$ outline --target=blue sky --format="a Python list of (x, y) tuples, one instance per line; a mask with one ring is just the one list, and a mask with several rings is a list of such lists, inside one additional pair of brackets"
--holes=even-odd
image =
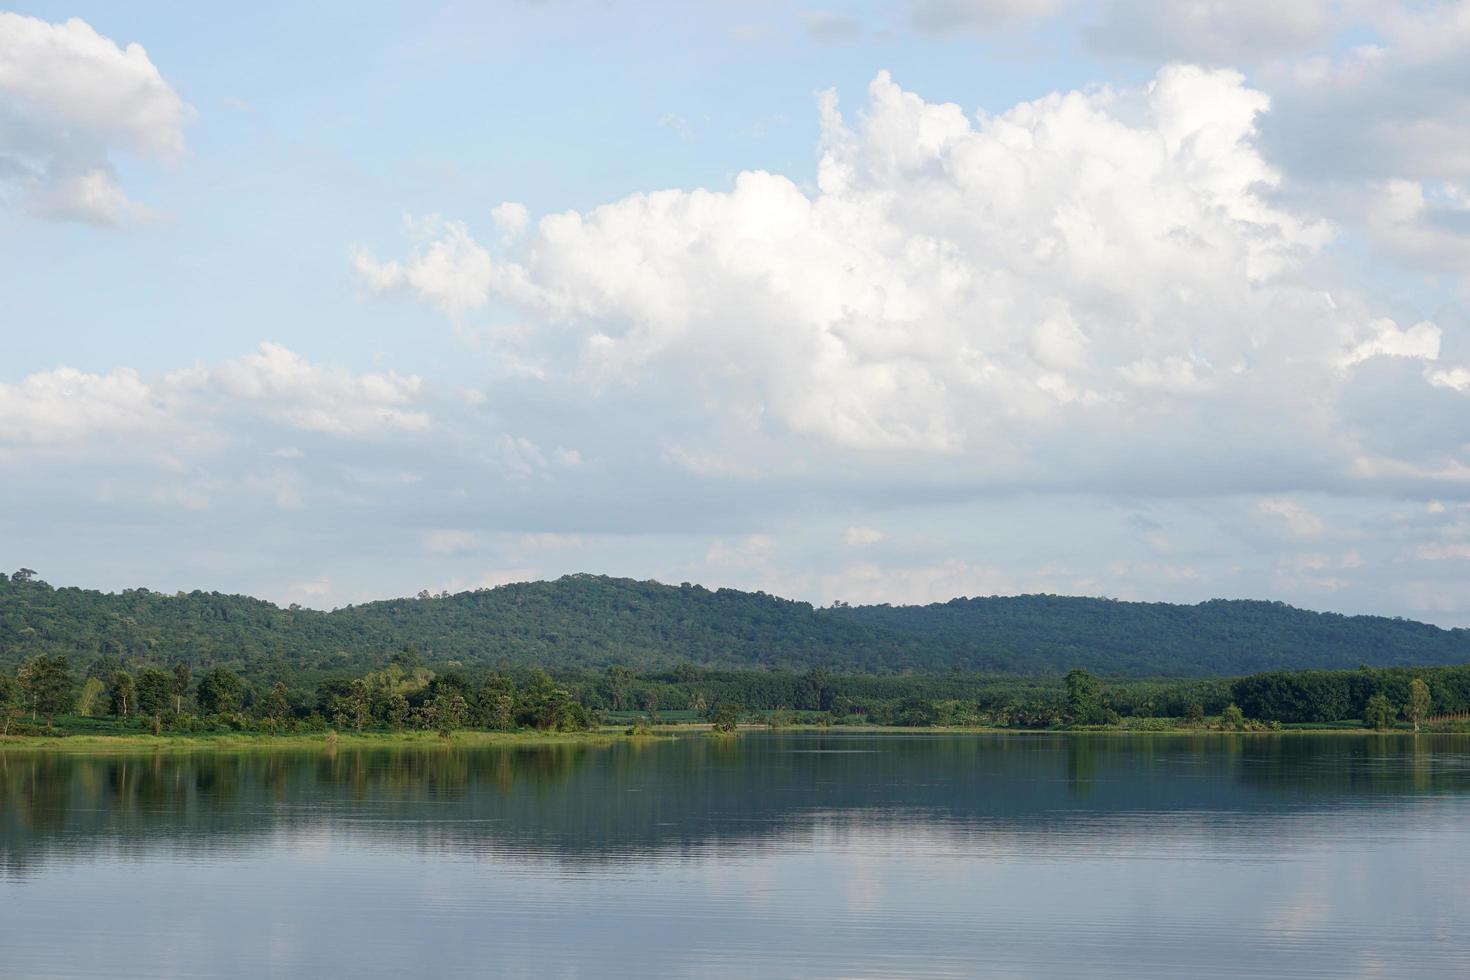
[(216, 5), (19, 4), (0, 19), (0, 502), (0, 559), (70, 585), (234, 590), (318, 606), (587, 570), (766, 590), (816, 601), (929, 601), (961, 594), (1042, 591), (1185, 601), (1240, 595), (1470, 625), (1470, 325), (1465, 310), (1470, 238), (1470, 5), (1023, 0), (899, 0), (850, 5), (600, 3)]

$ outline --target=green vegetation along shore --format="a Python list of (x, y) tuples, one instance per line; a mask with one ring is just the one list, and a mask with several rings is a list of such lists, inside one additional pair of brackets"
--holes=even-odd
[(1073, 669), (1064, 678), (1021, 681), (981, 677), (879, 678), (825, 673), (703, 672), (691, 667), (646, 676), (618, 666), (596, 675), (553, 676), (537, 668), (520, 674), (427, 669), (406, 652), (383, 670), (318, 682), (313, 690), (290, 686), (281, 679), (264, 688), (218, 666), (196, 680), (188, 667), (119, 669), (102, 660), (80, 675), (65, 657), (36, 656), (24, 662), (15, 678), (0, 672), (0, 740), (12, 745), (165, 744), (338, 743), (349, 740), (471, 743), (624, 734), (651, 735), (695, 727), (729, 733), (743, 727), (1142, 733), (1349, 730), (1470, 731), (1470, 667), (1255, 674), (1232, 680), (1105, 683), (1084, 669)]

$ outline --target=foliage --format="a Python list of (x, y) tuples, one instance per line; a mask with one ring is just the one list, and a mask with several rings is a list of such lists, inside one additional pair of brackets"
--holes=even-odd
[(46, 717), (48, 725), (53, 724), (55, 715), (65, 712), (72, 706), (74, 682), (68, 657), (58, 655), (54, 656), (38, 655), (24, 662), (17, 673), (17, 682), (26, 699), (33, 716), (38, 713)]
[(709, 718), (713, 731), (725, 734), (734, 733), (737, 729), (743, 710), (742, 706), (731, 702), (723, 702), (715, 705), (710, 711)]
[(14, 679), (4, 673), (0, 673), (0, 735), (8, 735), (10, 726), (16, 716), (21, 712), (21, 692), (19, 686)]
[(171, 709), (173, 702), (173, 677), (170, 673), (154, 668), (146, 668), (138, 674), (136, 681), (136, 694), (138, 709), (141, 713), (158, 717)]
[(224, 714), (236, 712), (240, 709), (244, 692), (244, 685), (240, 677), (227, 667), (217, 667), (207, 672), (200, 680), (196, 694), (196, 699), (202, 712), (206, 714)]
[(1405, 707), (1405, 713), (1417, 733), (1429, 713), (1432, 703), (1432, 697), (1427, 684), (1420, 678), (1416, 677), (1410, 682), (1408, 703)]
[[(1344, 668), (1364, 663), (1399, 666), (1463, 663), (1470, 655), (1470, 633), (1396, 619), (1311, 613), (1277, 603), (1220, 600), (1189, 606), (1053, 596), (969, 598), (920, 607), (836, 606), (826, 610), (760, 593), (580, 575), (449, 595), (383, 601), (322, 612), (215, 593), (164, 594), (138, 588), (113, 594), (50, 585), (32, 575), (0, 577), (0, 669), (39, 655), (76, 657), (79, 663), (95, 663), (104, 682), (127, 664), (200, 671), (224, 666), (263, 689), (283, 677), (324, 676), (396, 666), (407, 676), (423, 663), (517, 670), (544, 663), (563, 671), (628, 670), (600, 677), (595, 700), (618, 711), (634, 704), (633, 676), (651, 671), (697, 671), (741, 669), (776, 670), (801, 675), (785, 702), (800, 710), (831, 710), (836, 676), (971, 673), (1054, 677), (1074, 667), (1108, 678), (1222, 676), (1288, 668)], [(174, 711), (183, 711), (183, 687), (176, 678)], [(199, 705), (206, 715), (223, 709)]]
[(1382, 730), (1391, 729), (1398, 716), (1398, 711), (1395, 705), (1383, 694), (1374, 694), (1369, 698), (1365, 707), (1364, 718), (1365, 727)]
[(1099, 724), (1102, 720), (1103, 714), (1100, 683), (1087, 671), (1079, 668), (1070, 670), (1065, 676), (1067, 714), (1072, 724), (1085, 725)]

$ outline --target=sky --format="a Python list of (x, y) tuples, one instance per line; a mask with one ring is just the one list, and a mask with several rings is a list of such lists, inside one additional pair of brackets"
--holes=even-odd
[(0, 12), (0, 567), (30, 567), (55, 585), (238, 592), (320, 608), (586, 571), (765, 591), (815, 602), (938, 602), (955, 596), (1043, 592), (1185, 602), (1240, 597), (1470, 626), (1470, 2), (899, 0), (841, 5), (573, 0), (392, 4), (34, 3)]

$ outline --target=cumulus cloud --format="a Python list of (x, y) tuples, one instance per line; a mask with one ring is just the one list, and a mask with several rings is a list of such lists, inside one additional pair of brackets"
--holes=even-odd
[[(429, 425), (429, 415), (415, 404), (423, 383), (418, 377), (376, 373), (354, 374), (342, 368), (312, 364), (283, 346), (264, 342), (257, 352), (211, 367), (200, 366), (149, 379), (129, 367), (98, 375), (64, 367), (30, 375), (15, 383), (0, 382), (0, 444), (52, 447), (79, 442), (95, 436), (128, 432), (165, 433), (207, 429), (216, 422), (229, 423), (243, 417), (265, 418), (289, 429), (343, 436), (369, 436), (397, 430), (422, 430)], [(301, 456), (299, 450), (277, 451), (274, 456)]]
[[(1235, 490), (1362, 476), (1360, 432), (1342, 417), (1339, 400), (1355, 375), (1387, 357), (1419, 365), (1395, 382), (1416, 392), (1461, 366), (1440, 361), (1441, 327), (1430, 321), (1400, 324), (1361, 296), (1310, 281), (1334, 230), (1316, 214), (1282, 206), (1269, 193), (1281, 180), (1257, 145), (1259, 122), (1271, 102), (1234, 72), (1174, 65), (1139, 89), (1058, 93), (993, 116), (924, 101), (880, 72), (856, 121), (844, 117), (830, 92), (820, 100), (824, 137), (814, 193), (782, 175), (742, 172), (730, 190), (657, 191), (539, 219), (504, 256), (493, 256), (462, 223), (446, 222), (405, 261), (356, 258), (363, 280), (376, 288), (402, 288), (455, 316), (503, 303), (542, 325), (524, 339), (562, 378), (608, 392), (680, 376), (711, 427), (701, 443), (665, 441), (697, 471), (749, 472), (791, 455), (771, 452), (772, 440), (789, 439), (839, 452), (947, 456), (973, 485), (1230, 484)], [(571, 340), (578, 355), (557, 358)]]
[(15, 383), (0, 383), (0, 443), (42, 445), (75, 442), (97, 433), (120, 432), (166, 424), (170, 411), (165, 394), (157, 391), (134, 370), (122, 368), (101, 376), (65, 367), (34, 373)]
[(247, 402), (291, 428), (341, 435), (366, 435), (394, 430), (422, 430), (429, 425), (429, 415), (413, 405), (422, 387), (421, 378), (390, 373), (353, 374), (346, 369), (312, 364), (282, 345), (266, 342), (255, 352), (203, 373), (185, 372), (174, 379), (186, 386), (204, 386), (232, 399)]
[(165, 80), (139, 44), (121, 47), (76, 17), (58, 25), (12, 13), (0, 13), (0, 187), (24, 209), (41, 216), (115, 226), (147, 215), (147, 209), (129, 200), (116, 182), (112, 159), (118, 152), (166, 162), (180, 158), (186, 151), (183, 129), (194, 113)]

